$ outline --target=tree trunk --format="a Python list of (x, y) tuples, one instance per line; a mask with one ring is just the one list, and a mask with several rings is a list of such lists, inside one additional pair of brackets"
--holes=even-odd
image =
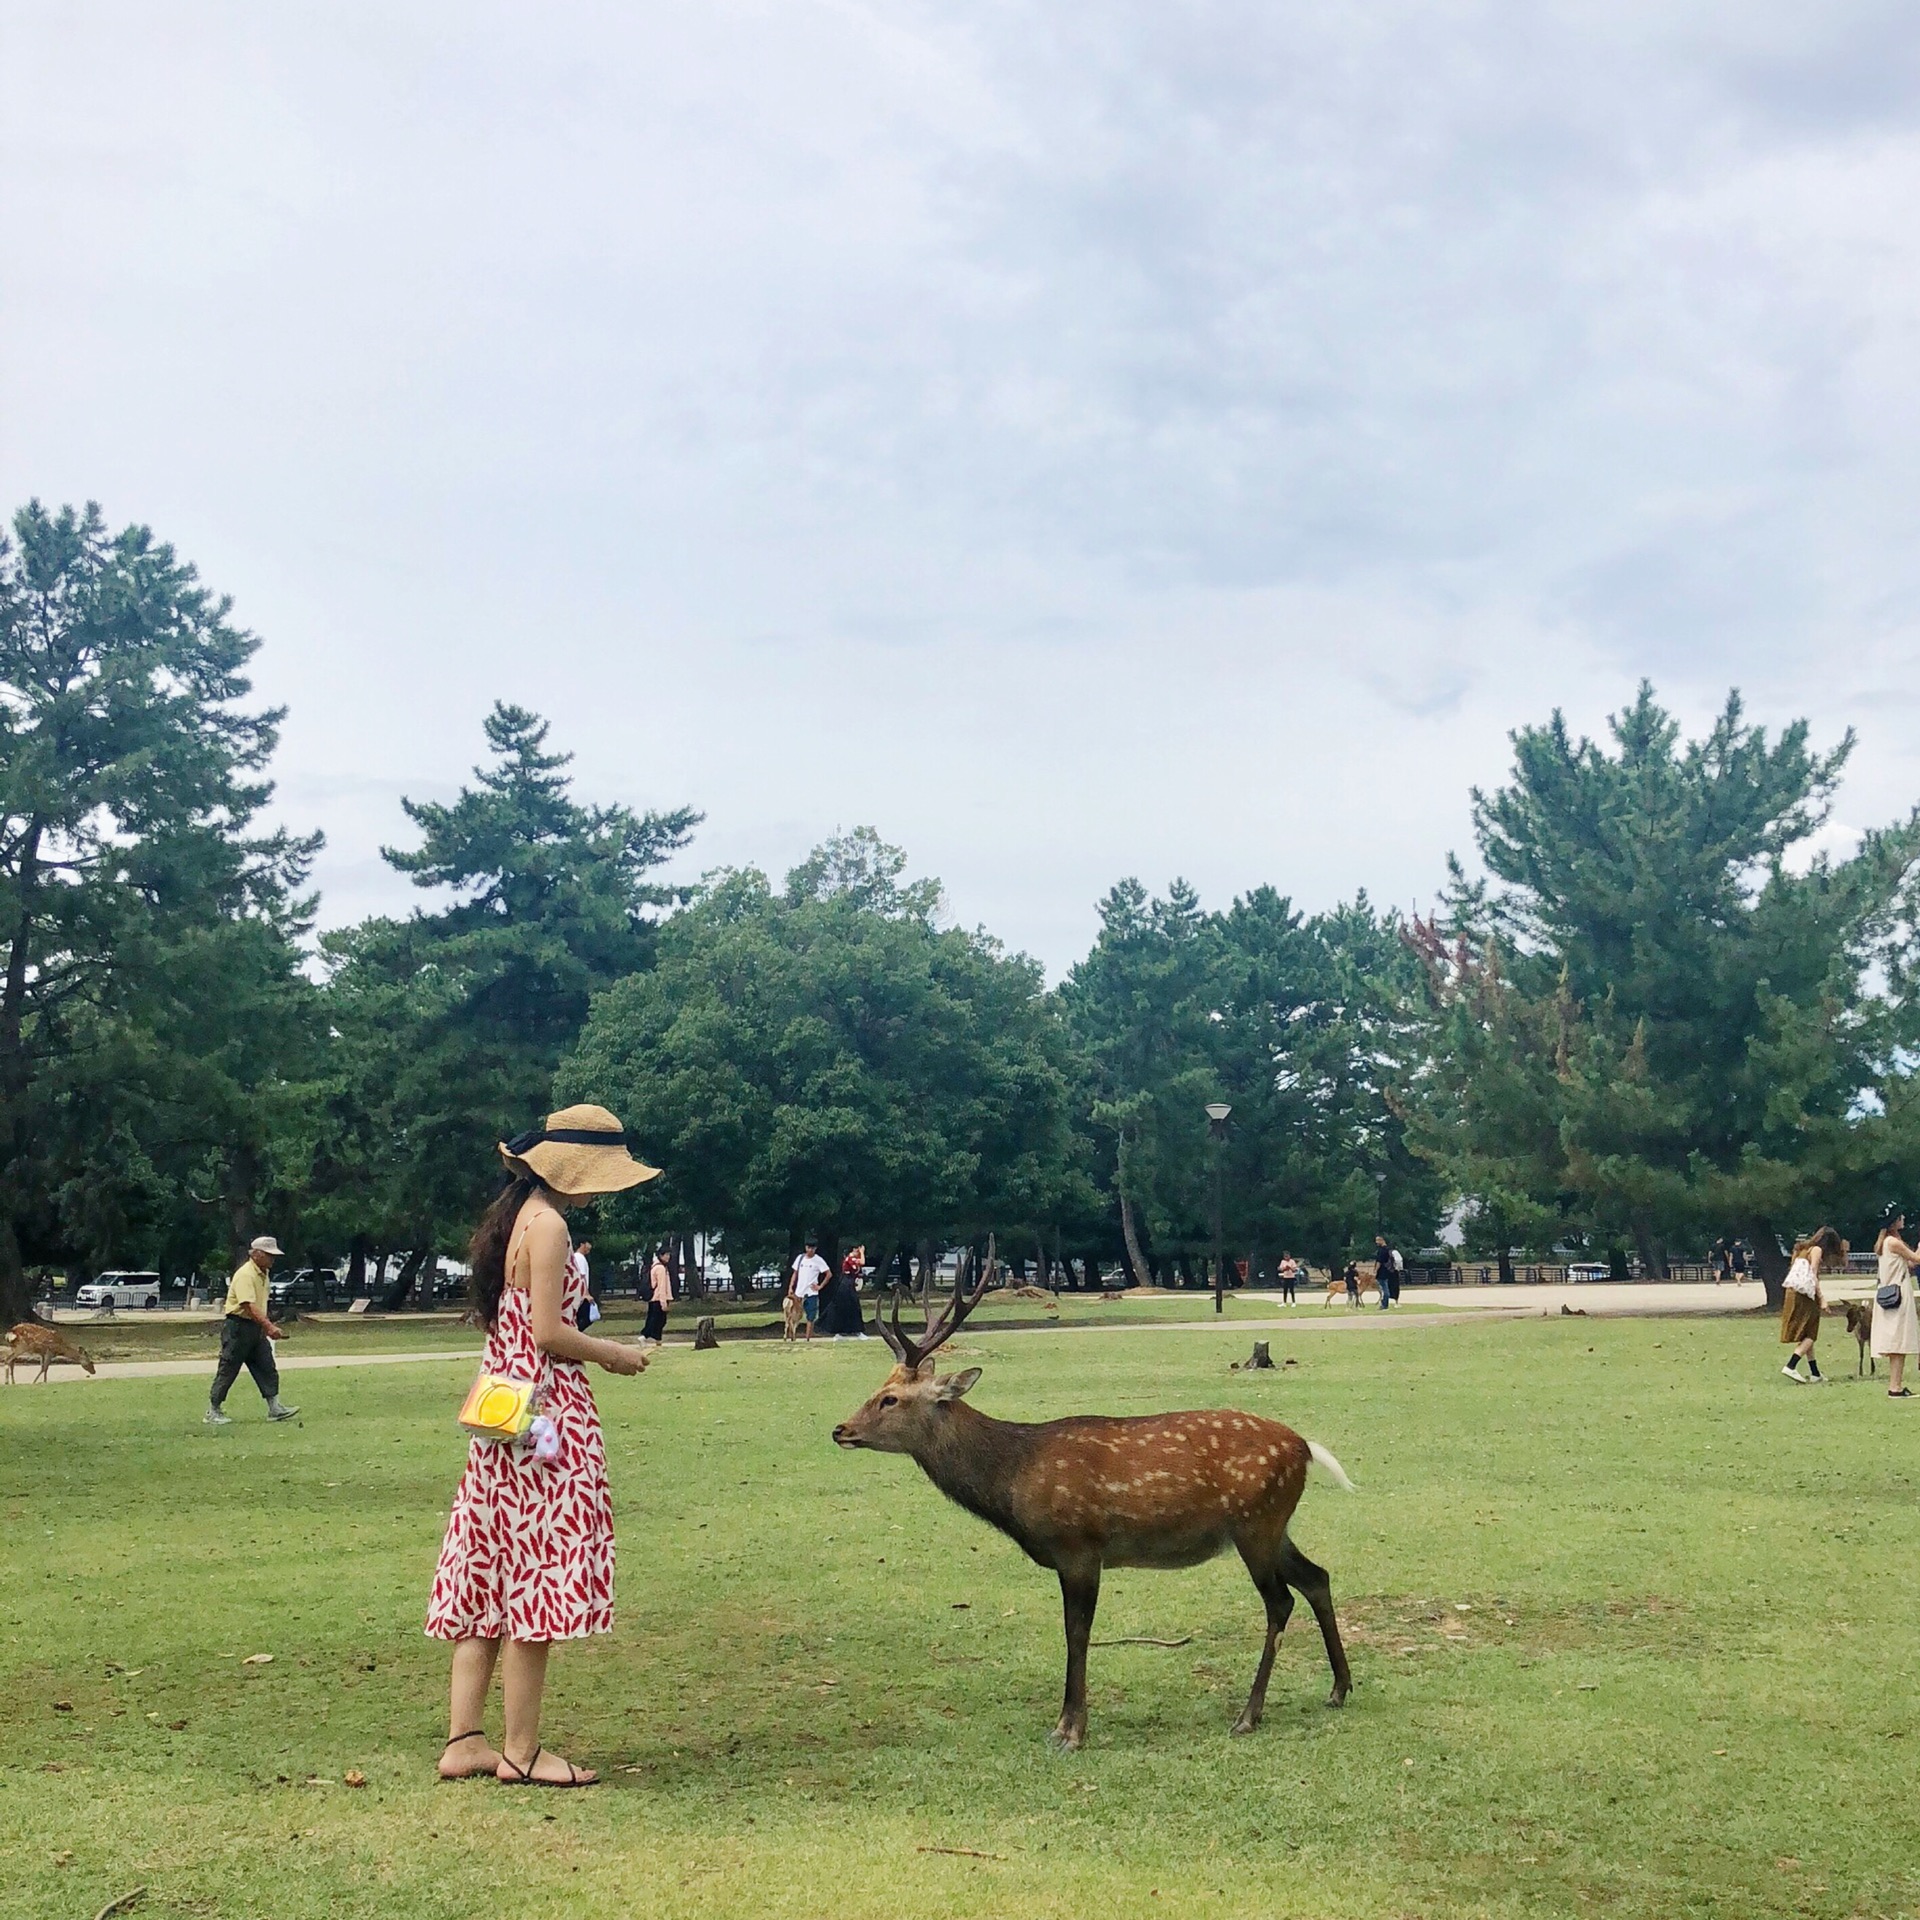
[(30, 1318), (31, 1304), (15, 1223), (15, 1209), (25, 1204), (26, 1195), (16, 1190), (15, 1171), (26, 1157), (25, 1100), (32, 1075), (24, 1040), (28, 987), (33, 974), (32, 938), (37, 895), (40, 887), (38, 854), (45, 826), (36, 814), (20, 839), (15, 894), (18, 918), (11, 932), (4, 986), (0, 991), (0, 1327)]
[(923, 1331), (932, 1324), (933, 1315), (932, 1300), (932, 1286), (935, 1257), (933, 1242), (930, 1238), (923, 1238), (919, 1243), (919, 1286), (923, 1315)]
[(1643, 1279), (1664, 1279), (1668, 1277), (1663, 1247), (1645, 1223), (1637, 1220), (1632, 1223), (1633, 1236), (1642, 1267)]
[(31, 1290), (26, 1281), (18, 1241), (13, 1222), (4, 1209), (0, 1207), (0, 1326), (12, 1326), (32, 1317)]
[(1763, 1283), (1767, 1309), (1778, 1312), (1784, 1301), (1784, 1282), (1791, 1263), (1773, 1226), (1765, 1220), (1754, 1220), (1743, 1225), (1742, 1234), (1753, 1250), (1753, 1270)]
[(1131, 1203), (1123, 1189), (1120, 1195), (1120, 1207), (1124, 1241), (1129, 1264), (1133, 1274), (1133, 1284), (1144, 1287), (1152, 1285), (1151, 1272), (1141, 1250)]
[(247, 1146), (238, 1146), (228, 1156), (225, 1181), (229, 1231), (229, 1271), (235, 1270), (247, 1260), (257, 1230), (254, 1197), (259, 1185), (258, 1156)]
[(406, 1304), (413, 1291), (417, 1278), (429, 1252), (427, 1247), (421, 1246), (407, 1253), (392, 1284), (378, 1302), (379, 1311), (388, 1312), (397, 1311)]
[(364, 1237), (356, 1236), (350, 1244), (347, 1280), (349, 1299), (366, 1297), (366, 1261), (367, 1249)]

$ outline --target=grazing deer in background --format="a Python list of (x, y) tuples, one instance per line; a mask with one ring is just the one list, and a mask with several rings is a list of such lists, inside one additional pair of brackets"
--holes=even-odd
[(89, 1376), (95, 1374), (95, 1365), (88, 1353), (56, 1328), (37, 1322), (29, 1321), (13, 1325), (6, 1337), (5, 1375), (8, 1386), (14, 1385), (15, 1366), (22, 1361), (39, 1360), (38, 1382), (46, 1382), (52, 1364), (61, 1361), (80, 1365)]
[(1266, 1638), (1251, 1692), (1232, 1732), (1249, 1733), (1260, 1723), (1277, 1644), (1299, 1591), (1316, 1615), (1334, 1677), (1328, 1705), (1342, 1705), (1352, 1681), (1332, 1603), (1328, 1573), (1295, 1548), (1287, 1530), (1313, 1461), (1350, 1491), (1351, 1483), (1331, 1453), (1279, 1423), (1226, 1409), (1139, 1417), (1077, 1416), (1036, 1424), (1001, 1421), (976, 1412), (963, 1399), (981, 1375), (978, 1367), (936, 1378), (933, 1355), (963, 1323), (992, 1282), (992, 1243), (983, 1272), (970, 1289), (964, 1262), (946, 1310), (918, 1343), (901, 1332), (897, 1298), (890, 1329), (876, 1311), (876, 1326), (898, 1359), (880, 1390), (832, 1433), (837, 1445), (908, 1454), (945, 1495), (1009, 1536), (1034, 1562), (1057, 1571), (1063, 1598), (1067, 1652), (1064, 1704), (1052, 1739), (1069, 1750), (1082, 1746), (1087, 1731), (1086, 1656), (1104, 1567), (1182, 1568), (1200, 1564), (1232, 1546), (1239, 1552), (1266, 1606)]

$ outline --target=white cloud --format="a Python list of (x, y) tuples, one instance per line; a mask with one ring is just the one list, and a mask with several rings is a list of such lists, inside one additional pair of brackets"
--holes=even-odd
[(832, 825), (870, 820), (946, 879), (955, 912), (1065, 965), (1114, 877), (1189, 875), (1213, 897), (1268, 879), (1306, 900), (1430, 897), (1445, 849), (1467, 842), (1466, 787), (1500, 777), (1506, 732), (1559, 704), (1591, 731), (1644, 673), (1696, 721), (1738, 680), (1758, 717), (1862, 729), (1845, 815), (1868, 822), (1905, 811), (1915, 644), (1920, 146), (1914, 17), (1893, 5), (967, 8), (789, 2), (775, 7), (17, 7), (0, 74), (0, 189), (13, 263), (0, 286), (0, 483), (8, 498), (90, 496), (173, 537), (264, 636), (261, 688), (292, 706), (281, 773), (288, 817), (328, 827), (328, 917), (406, 898), (374, 849), (405, 834), (394, 797), (457, 784), (497, 694), (548, 711), (595, 795), (709, 810), (693, 861), (789, 862)]

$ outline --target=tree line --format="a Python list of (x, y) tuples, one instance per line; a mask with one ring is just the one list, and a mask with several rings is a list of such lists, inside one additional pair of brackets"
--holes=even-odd
[(543, 719), (502, 703), (486, 717), (483, 761), (453, 803), (402, 802), (409, 841), (384, 857), (428, 894), (419, 909), (321, 933), (308, 880), (320, 839), (261, 828), (280, 713), (250, 706), (246, 667), (259, 644), (166, 544), (83, 511), (25, 506), (0, 552), (0, 1312), (20, 1318), (37, 1268), (213, 1268), (271, 1229), (301, 1263), (352, 1263), (359, 1283), (397, 1303), (436, 1254), (457, 1253), (496, 1179), (493, 1142), (557, 1104), (591, 1098), (619, 1111), (665, 1178), (604, 1211), (602, 1251), (704, 1233), (742, 1274), (784, 1259), (806, 1229), (915, 1278), (946, 1248), (984, 1234), (1058, 1284), (1205, 1279), (1211, 1244), (1208, 1102), (1232, 1105), (1218, 1173), (1226, 1246), (1258, 1276), (1288, 1250), (1327, 1263), (1369, 1250), (1376, 1230), (1415, 1253), (1446, 1234), (1477, 1258), (1575, 1253), (1658, 1271), (1724, 1233), (1744, 1235), (1776, 1286), (1792, 1234), (1827, 1218), (1859, 1238), (1915, 1171), (1913, 987), (1920, 818), (1830, 848), (1824, 829), (1852, 738), (1817, 753), (1802, 722), (1771, 738), (1732, 697), (1705, 738), (1690, 741), (1644, 686), (1601, 743), (1572, 737), (1560, 719), (1518, 732), (1506, 784), (1474, 797), (1475, 875), (1454, 863), (1431, 916), (1404, 918), (1367, 900), (1309, 914), (1266, 886), (1212, 910), (1177, 880), (1161, 896), (1125, 879), (1104, 898), (1091, 951), (1051, 988), (1036, 963), (947, 915), (940, 890), (869, 829), (835, 836), (779, 881), (748, 867), (673, 886), (660, 877), (701, 825), (686, 806), (639, 813), (582, 799)]

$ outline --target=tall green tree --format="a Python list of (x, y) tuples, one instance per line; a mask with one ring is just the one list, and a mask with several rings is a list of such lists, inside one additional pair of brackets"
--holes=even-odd
[(1811, 850), (1853, 742), (1816, 754), (1803, 721), (1773, 737), (1747, 721), (1736, 693), (1704, 737), (1688, 742), (1645, 684), (1631, 707), (1610, 720), (1610, 746), (1571, 736), (1562, 718), (1516, 733), (1512, 783), (1473, 802), (1476, 839), (1490, 878), (1468, 882), (1457, 866), (1438, 921), (1415, 932), (1426, 968), (1432, 1058), (1415, 1117), (1417, 1143), (1504, 1242), (1633, 1246), (1649, 1271), (1726, 1231), (1747, 1235), (1776, 1300), (1787, 1237), (1832, 1212), (1862, 1222), (1901, 1149), (1892, 1117), (1908, 1113), (1912, 1002), (1907, 987), (1920, 816), (1865, 836), (1849, 857)]
[(251, 831), (271, 789), (260, 775), (276, 743), (278, 711), (245, 711), (245, 665), (259, 642), (230, 622), (230, 603), (200, 585), (193, 569), (140, 526), (110, 535), (97, 506), (52, 512), (33, 501), (14, 515), (12, 540), (0, 542), (0, 1320), (26, 1311), (25, 1258), (60, 1258), (101, 1223), (86, 1168), (107, 1163), (127, 1169), (107, 1206), (163, 1204), (165, 1144), (144, 1136), (125, 1100), (125, 1072), (173, 1059), (159, 1030), (208, 985), (181, 971), (182, 954), (200, 942), (243, 941), (235, 926), (250, 919), (269, 944), (285, 930), (288, 898), (318, 842)]
[(652, 964), (659, 912), (679, 895), (650, 876), (687, 843), (701, 816), (687, 808), (638, 814), (624, 807), (584, 805), (572, 796), (567, 755), (547, 750), (548, 724), (522, 708), (497, 703), (484, 722), (490, 758), (452, 804), (402, 802), (423, 840), (416, 850), (386, 850), (387, 860), (423, 888), (452, 894), (451, 904), (401, 919), (380, 918), (323, 939), (329, 1006), (339, 1041), (322, 1156), (336, 1197), (337, 1227), (368, 1250), (407, 1249), (406, 1283), (432, 1249), (456, 1247), (498, 1174), (493, 1144), (547, 1111), (556, 1067), (584, 1027), (593, 995)]
[(1263, 1264), (1275, 1251), (1292, 1250), (1326, 1261), (1368, 1243), (1377, 1225), (1418, 1246), (1433, 1234), (1440, 1184), (1408, 1151), (1390, 1087), (1410, 1069), (1405, 1005), (1418, 976), (1391, 923), (1376, 916), (1363, 898), (1333, 914), (1305, 918), (1271, 888), (1258, 889), (1218, 915), (1205, 912), (1191, 887), (1176, 881), (1161, 900), (1128, 879), (1102, 901), (1100, 934), (1060, 990), (1067, 1017), (1092, 1067), (1095, 1119), (1113, 1137), (1113, 1198), (1136, 1277), (1210, 1245), (1208, 1102), (1225, 1100), (1233, 1109), (1223, 1171), (1223, 1222), (1230, 1249)]
[(776, 889), (756, 870), (720, 874), (660, 929), (657, 965), (603, 993), (558, 1083), (558, 1098), (603, 1098), (621, 1112), (665, 1177), (624, 1204), (646, 1225), (718, 1230), (737, 1274), (782, 1255), (809, 1226), (881, 1254), (931, 1238), (950, 1241), (995, 1229), (1037, 1237), (1062, 1208), (1085, 1201), (1069, 1107), (1068, 1040), (1034, 962), (1007, 954), (988, 937), (941, 924), (937, 883), (903, 879), (905, 856), (865, 828), (829, 841)]

